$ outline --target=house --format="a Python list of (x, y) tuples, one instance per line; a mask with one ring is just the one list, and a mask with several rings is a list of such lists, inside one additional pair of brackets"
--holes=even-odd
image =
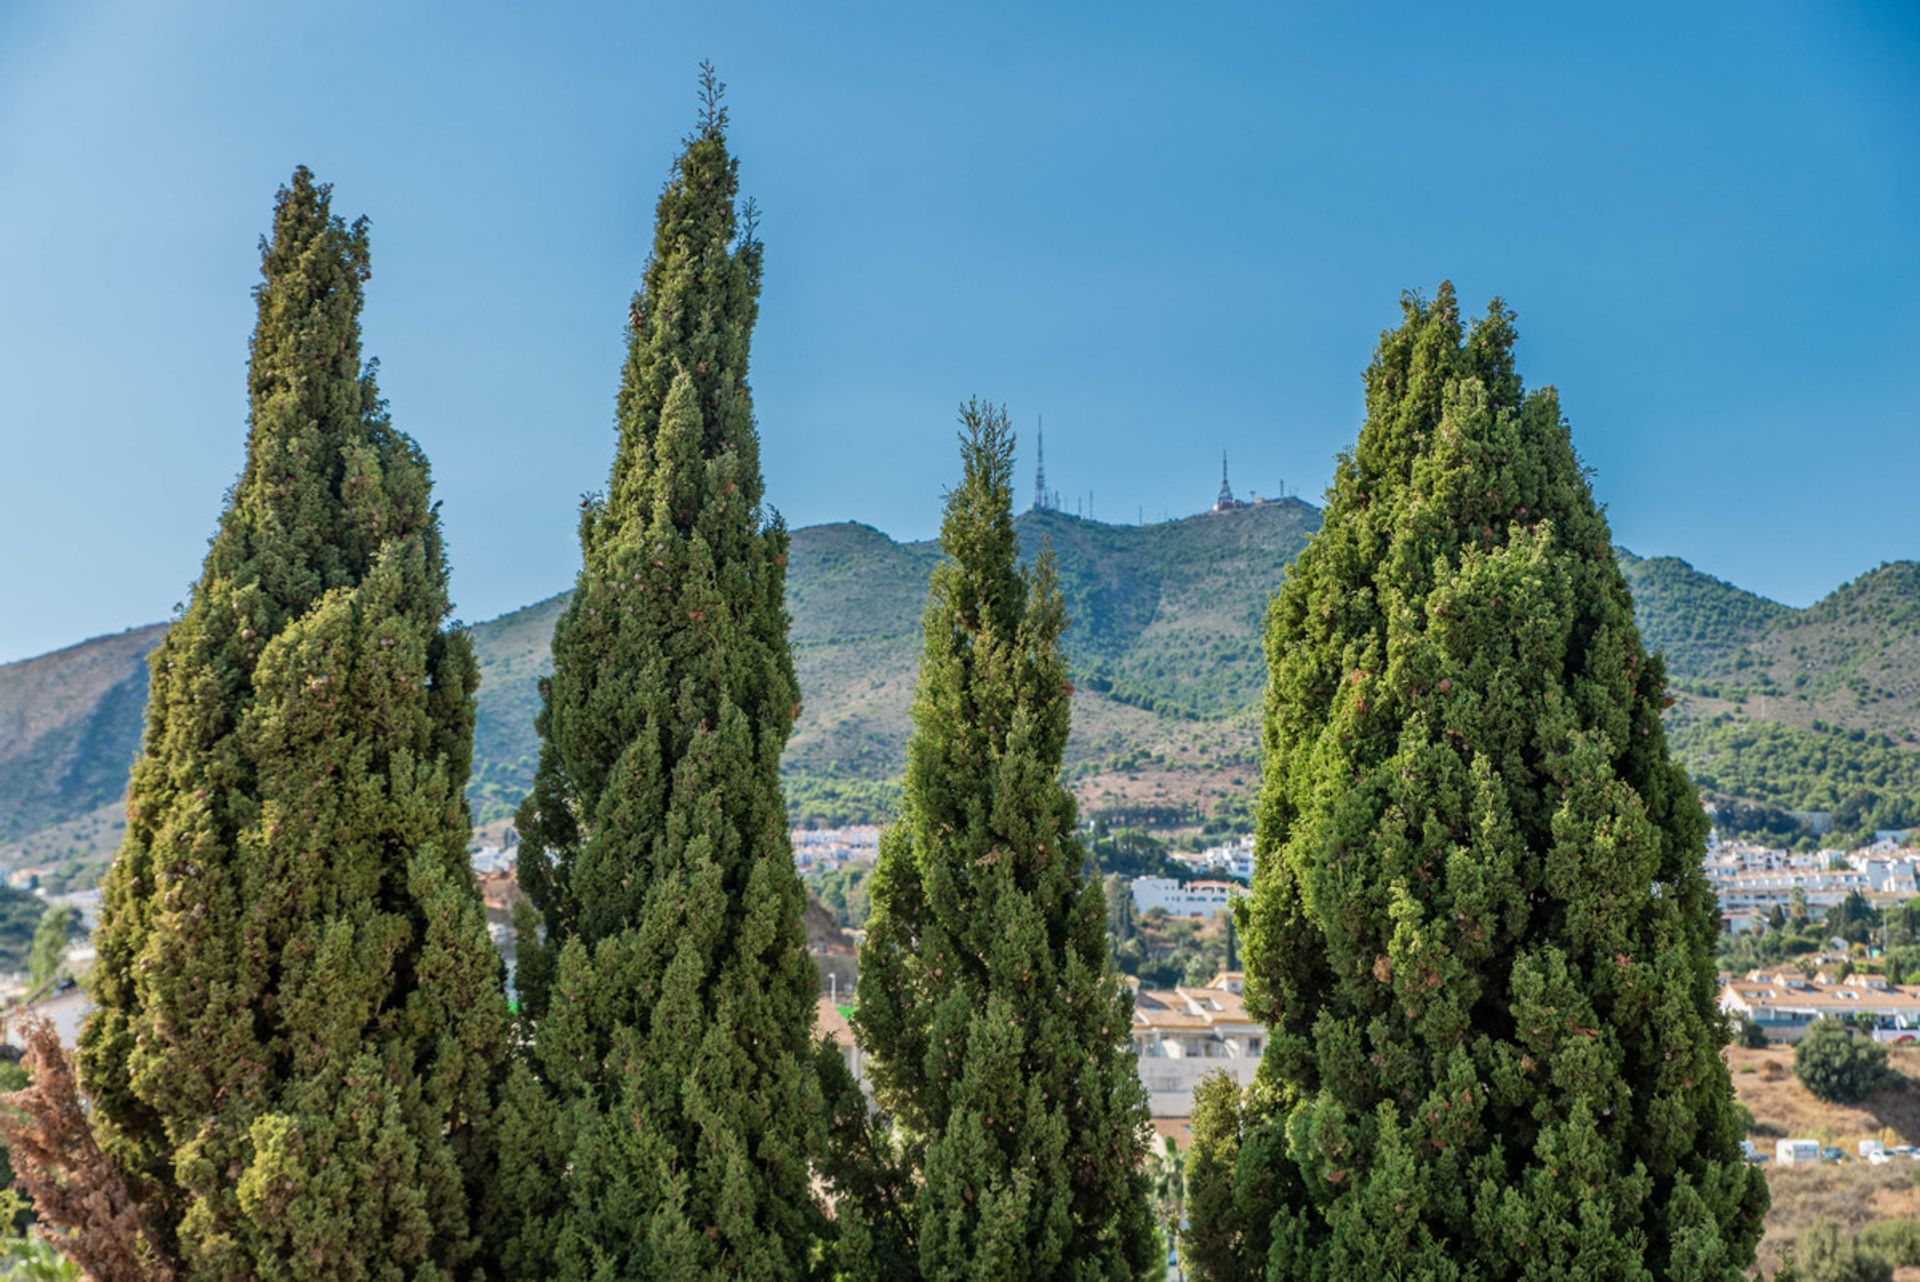
[(1202, 851), (1190, 860), (1196, 868), (1216, 870), (1228, 878), (1243, 883), (1251, 883), (1255, 864), (1254, 840), (1250, 833), (1229, 844), (1212, 847)]
[(1804, 1138), (1779, 1139), (1776, 1144), (1776, 1163), (1780, 1166), (1819, 1163), (1823, 1156), (1821, 1146), (1817, 1140)]
[(1890, 985), (1882, 975), (1855, 974), (1838, 981), (1825, 976), (1810, 980), (1795, 970), (1753, 971), (1742, 979), (1726, 979), (1721, 986), (1720, 1006), (1731, 1014), (1751, 1020), (1771, 1042), (1797, 1042), (1818, 1018), (1842, 1018), (1854, 1023), (1869, 1022), (1875, 1040), (1893, 1042), (1920, 1040), (1920, 986)]
[(1224, 972), (1215, 979), (1234, 982), (1235, 987), (1176, 987), (1168, 991), (1136, 988), (1131, 1038), (1153, 1118), (1185, 1118), (1191, 1116), (1193, 1091), (1204, 1077), (1222, 1070), (1241, 1086), (1251, 1083), (1266, 1041), (1266, 1029), (1246, 1012), (1236, 972)]
[(8, 1011), (0, 1021), (0, 1040), (10, 1045), (24, 1048), (23, 1025), (29, 1017), (44, 1018), (50, 1022), (61, 1045), (71, 1051), (77, 1046), (80, 1032), (93, 1007), (92, 998), (78, 985), (60, 988), (50, 995), (28, 1006)]
[(864, 1075), (864, 1053), (857, 1041), (847, 1016), (831, 996), (822, 994), (817, 1000), (816, 1009), (815, 1036), (831, 1036), (852, 1078), (870, 1098), (871, 1090)]

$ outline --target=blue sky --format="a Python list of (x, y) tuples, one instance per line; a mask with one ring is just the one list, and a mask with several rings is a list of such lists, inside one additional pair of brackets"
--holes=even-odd
[(459, 613), (476, 621), (566, 587), (577, 567), (576, 498), (605, 479), (623, 322), (649, 240), (652, 202), (694, 114), (694, 65), (711, 56), (726, 81), (745, 187), (761, 203), (768, 267), (753, 372), (770, 496), (794, 525), (859, 518), (902, 538), (930, 535), (953, 464), (953, 406), (971, 393), (1005, 402), (1024, 429), (1045, 414), (1050, 479), (1106, 520), (1191, 512), (1212, 500), (1223, 447), (1241, 489), (1318, 494), (1361, 419), (1360, 373), (1401, 292), (1451, 277), (1474, 307), (1497, 292), (1518, 310), (1526, 379), (1556, 385), (1620, 542), (1646, 554), (1673, 553), (1754, 590), (1802, 604), (1882, 560), (1920, 556), (1920, 15), (1906, 5), (1480, 6), (1395, 5), (279, 5), (78, 3), (0, 5), (0, 466), (7, 536), (0, 567), (0, 660), (165, 616), (189, 585), (242, 452), (249, 293), (274, 190), (299, 162), (335, 185), (337, 209), (372, 218), (374, 272), (364, 330), (397, 422), (427, 448), (445, 507)]

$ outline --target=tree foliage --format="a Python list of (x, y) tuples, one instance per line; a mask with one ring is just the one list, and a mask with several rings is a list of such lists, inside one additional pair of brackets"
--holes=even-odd
[(1868, 1037), (1858, 1036), (1839, 1019), (1823, 1019), (1815, 1021), (1794, 1048), (1794, 1071), (1801, 1084), (1816, 1097), (1831, 1103), (1851, 1104), (1863, 1101), (1890, 1082), (1886, 1048)]
[(618, 442), (607, 495), (586, 502), (579, 524), (584, 566), (553, 634), (554, 673), (543, 685), (540, 767), (519, 817), (521, 881), (539, 912), (543, 935), (523, 934), (518, 985), (531, 1025), (533, 1069), (515, 1073), (504, 1137), (514, 1160), (504, 1180), (519, 1220), (508, 1273), (552, 1278), (801, 1276), (824, 1226), (808, 1179), (825, 1137), (812, 1031), (817, 980), (801, 927), (805, 901), (790, 849), (777, 770), (799, 700), (786, 638), (784, 526), (765, 512), (747, 365), (761, 279), (761, 244), (736, 212), (737, 163), (728, 152), (720, 87), (706, 69), (704, 112), (657, 204), (653, 253), (629, 317), (628, 351), (617, 402)]
[(49, 906), (43, 914), (33, 936), (28, 963), (30, 986), (37, 989), (55, 978), (64, 963), (68, 943), (78, 927), (77, 914), (71, 907)]
[(1131, 1004), (1108, 959), (1105, 900), (1074, 834), (1074, 802), (1059, 781), (1072, 693), (1060, 640), (1067, 619), (1049, 556), (1021, 570), (1011, 508), (1012, 433), (1003, 412), (972, 402), (962, 409), (963, 480), (949, 495), (940, 539), (946, 556), (932, 572), (901, 820), (882, 836), (855, 1014), (879, 1107), (896, 1121), (915, 1181), (911, 1225), (921, 1276), (930, 1279), (1130, 1278), (1147, 1270), (1155, 1253), (1145, 1170), (1146, 1102), (1128, 1048)]
[[(28, 1084), (9, 1093), (0, 1109), (0, 1134), (5, 1136), (16, 1184), (29, 1198), (60, 1251), (100, 1282), (173, 1282), (180, 1274), (167, 1243), (171, 1231), (161, 1218), (164, 1207), (152, 1202), (142, 1205), (131, 1191), (124, 1167), (102, 1149), (82, 1098), (73, 1065), (50, 1021), (32, 1017), (23, 1028)], [(9, 1208), (10, 1228), (18, 1208)]]
[(107, 878), (93, 985), (99, 1005), (83, 1033), (81, 1065), (102, 1141), (152, 1226), (151, 1245), (195, 1277), (386, 1278), (464, 1269), (482, 1255), (481, 1228), (470, 1211), (489, 1183), (487, 1127), (507, 1022), (499, 968), (465, 855), (475, 669), (465, 634), (447, 628), (446, 566), (425, 458), (392, 424), (361, 352), (358, 320), (369, 267), (366, 225), (332, 215), (329, 190), (302, 168), (279, 194), (263, 252), (250, 364), (247, 455), (188, 603), (153, 657), (146, 737), (130, 783), (126, 839)]
[(1269, 1277), (1734, 1278), (1751, 1260), (1767, 1198), (1760, 1174), (1742, 1163), (1715, 990), (1716, 903), (1700, 869), (1707, 821), (1661, 730), (1665, 677), (1636, 634), (1627, 588), (1551, 388), (1526, 392), (1512, 360), (1513, 316), (1497, 302), (1468, 331), (1446, 284), (1431, 302), (1409, 297), (1402, 326), (1385, 333), (1366, 378), (1367, 419), (1354, 450), (1340, 459), (1323, 526), (1295, 564), (1270, 613), (1258, 873), (1245, 937), (1249, 1006), (1272, 1030), (1260, 1071), (1266, 1107), (1285, 1140), (1239, 1158), (1271, 1179)]

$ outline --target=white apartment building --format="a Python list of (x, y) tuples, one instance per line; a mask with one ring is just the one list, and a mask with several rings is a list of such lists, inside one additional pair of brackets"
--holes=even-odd
[(1227, 909), (1230, 895), (1240, 891), (1241, 887), (1225, 881), (1205, 880), (1183, 884), (1168, 878), (1136, 878), (1130, 884), (1136, 912), (1143, 913), (1157, 907), (1174, 916), (1210, 917)]
[(1247, 1014), (1241, 992), (1241, 972), (1221, 972), (1207, 987), (1177, 987), (1171, 990), (1136, 989), (1131, 1033), (1141, 1080), (1148, 1095), (1151, 1115), (1156, 1118), (1190, 1118), (1193, 1092), (1203, 1077), (1222, 1070), (1243, 1086), (1251, 1083), (1266, 1042), (1265, 1028)]

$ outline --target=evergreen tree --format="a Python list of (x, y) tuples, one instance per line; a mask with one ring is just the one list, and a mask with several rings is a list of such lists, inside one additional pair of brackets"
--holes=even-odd
[(704, 112), (658, 202), (653, 252), (630, 315), (629, 348), (617, 404), (618, 443), (607, 495), (587, 502), (580, 521), (584, 565), (553, 639), (554, 667), (538, 723), (543, 745), (534, 788), (519, 814), (521, 874), (545, 933), (523, 935), (520, 989), (533, 1032), (533, 1066), (514, 1078), (502, 1144), (522, 1157), (504, 1177), (524, 1221), (508, 1267), (514, 1275), (559, 1277), (793, 1277), (805, 1272), (824, 1224), (809, 1179), (826, 1131), (812, 1032), (818, 985), (803, 933), (804, 893), (791, 857), (778, 766), (799, 703), (783, 607), (787, 531), (765, 511), (747, 371), (763, 257), (750, 220), (736, 216), (737, 163), (728, 153), (719, 85), (703, 67)]
[(29, 983), (32, 988), (38, 988), (54, 979), (64, 965), (66, 951), (75, 926), (76, 912), (71, 907), (49, 906), (43, 913), (34, 933), (29, 952)]
[(1132, 1001), (1109, 964), (1105, 899), (1076, 837), (1073, 799), (1059, 781), (1072, 692), (1060, 643), (1066, 615), (1049, 555), (1030, 572), (1021, 571), (1011, 509), (1012, 432), (1003, 414), (972, 402), (963, 409), (964, 480), (948, 499), (941, 537), (946, 559), (933, 571), (900, 820), (884, 836), (874, 879), (855, 1020), (865, 1046), (877, 1104), (896, 1120), (919, 1181), (912, 1221), (921, 1273), (926, 1279), (1103, 1279), (1139, 1276), (1151, 1264), (1154, 1238), (1144, 1160), (1147, 1108), (1128, 1044)]
[(1260, 1276), (1263, 1259), (1254, 1259), (1246, 1244), (1247, 1228), (1235, 1198), (1235, 1178), (1244, 1124), (1242, 1090), (1227, 1073), (1217, 1072), (1204, 1077), (1194, 1089), (1191, 1119), (1191, 1141), (1186, 1167), (1189, 1219), (1180, 1234), (1179, 1248), (1182, 1261), (1194, 1276), (1216, 1282), (1235, 1282)]
[(146, 738), (130, 782), (126, 840), (107, 877), (93, 986), (99, 1003), (82, 1036), (82, 1068), (105, 1149), (121, 1165), (162, 1252), (194, 1278), (417, 1278), (467, 1271), (479, 1257), (476, 1202), (486, 1195), (490, 1098), (505, 1049), (506, 1011), (499, 970), (465, 852), (470, 827), (466, 801), (476, 668), (465, 633), (447, 629), (447, 574), (425, 458), (392, 424), (361, 354), (358, 320), (369, 263), (365, 220), (348, 226), (330, 212), (329, 190), (302, 168), (279, 194), (256, 293), (247, 456), (189, 601), (152, 659)]
[(1767, 1199), (1763, 1177), (1742, 1162), (1715, 990), (1716, 902), (1699, 869), (1708, 821), (1664, 739), (1665, 674), (1637, 634), (1627, 588), (1552, 388), (1525, 392), (1512, 360), (1513, 317), (1498, 301), (1465, 333), (1449, 285), (1430, 303), (1408, 298), (1402, 327), (1384, 334), (1366, 378), (1367, 420), (1354, 450), (1340, 459), (1322, 527), (1294, 565), (1270, 613), (1258, 873), (1245, 935), (1249, 1008), (1271, 1026), (1261, 1073), (1269, 1120), (1251, 1125), (1239, 1158), (1270, 1177), (1271, 1278), (1732, 1278), (1751, 1261)]

